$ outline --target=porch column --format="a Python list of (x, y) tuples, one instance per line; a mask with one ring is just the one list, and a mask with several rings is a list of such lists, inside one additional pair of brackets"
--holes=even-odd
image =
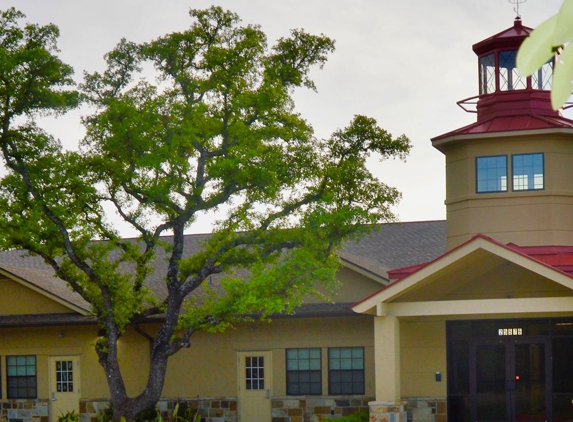
[(376, 381), (376, 401), (398, 401), (401, 399), (400, 386), (400, 330), (398, 318), (392, 315), (388, 315), (383, 317), (375, 317), (374, 322), (375, 365)]
[(369, 402), (371, 419), (370, 421), (375, 422), (382, 421), (403, 422), (407, 421), (406, 403), (401, 401), (400, 380), (400, 328), (398, 318), (392, 315), (375, 317), (374, 322), (375, 375), (376, 385), (376, 402)]

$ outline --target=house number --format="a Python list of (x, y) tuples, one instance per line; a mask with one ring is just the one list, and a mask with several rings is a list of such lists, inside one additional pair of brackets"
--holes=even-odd
[(523, 334), (522, 329), (522, 328), (507, 328), (502, 329), (499, 329), (498, 331), (498, 335), (501, 336), (512, 336), (521, 335)]

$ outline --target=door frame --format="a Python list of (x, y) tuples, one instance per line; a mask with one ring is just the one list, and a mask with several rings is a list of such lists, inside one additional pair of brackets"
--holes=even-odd
[[(245, 401), (253, 399), (258, 400), (258, 403), (268, 402), (268, 406), (265, 405), (264, 410), (268, 415), (268, 421), (272, 416), (272, 397), (273, 393), (272, 386), (273, 379), (272, 374), (272, 350), (242, 350), (237, 352), (237, 399), (238, 421), (251, 422), (245, 418)], [(246, 390), (246, 377), (244, 359), (250, 356), (264, 356), (264, 374), (265, 388), (258, 390)], [(246, 391), (259, 391), (262, 393), (251, 395)], [(260, 400), (263, 395), (264, 401)]]
[(520, 344), (537, 344), (542, 343), (545, 348), (545, 393), (546, 421), (552, 421), (552, 361), (551, 340), (549, 336), (529, 336), (509, 337), (502, 338), (474, 338), (470, 340), (470, 360), (469, 364), (470, 374), (470, 421), (477, 422), (477, 357), (476, 346), (484, 344), (503, 344), (505, 356), (506, 421), (512, 422), (516, 420), (515, 371), (515, 345)]

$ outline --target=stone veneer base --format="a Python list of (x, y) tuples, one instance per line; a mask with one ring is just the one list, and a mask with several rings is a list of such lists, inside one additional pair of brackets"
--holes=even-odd
[(369, 422), (407, 422), (407, 402), (403, 401), (392, 402), (388, 401), (373, 401), (369, 403), (370, 413)]

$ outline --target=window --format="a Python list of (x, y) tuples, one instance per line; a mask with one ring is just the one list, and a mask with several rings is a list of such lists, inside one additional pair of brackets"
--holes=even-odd
[(253, 356), (251, 357), (245, 357), (245, 368), (246, 372), (245, 376), (246, 382), (246, 390), (262, 390), (266, 388), (264, 382), (265, 378), (264, 369), (264, 356)]
[(14, 399), (21, 398), (37, 398), (36, 369), (36, 356), (7, 356), (6, 358), (7, 374), (8, 398)]
[(479, 58), (480, 74), (480, 94), (487, 94), (495, 92), (495, 57), (493, 53)]
[(364, 349), (361, 347), (344, 347), (340, 348), (328, 348), (329, 362), (329, 395), (352, 394), (364, 394), (365, 389), (364, 382)]
[(477, 157), (476, 160), (477, 184), (477, 193), (496, 192), (507, 192), (507, 156), (491, 156), (489, 157)]
[(499, 71), (500, 91), (507, 91), (523, 89), (527, 88), (527, 82), (526, 78), (521, 76), (517, 70), (516, 65), (517, 50), (511, 50), (507, 51), (503, 51), (499, 53)]
[(535, 190), (544, 189), (544, 161), (542, 153), (536, 153), (534, 154), (528, 154), (512, 155), (512, 162), (513, 186), (513, 191), (526, 190)]
[(539, 90), (551, 90), (552, 86), (553, 64), (553, 59), (551, 59), (539, 69), (532, 74), (532, 88)]
[(62, 361), (55, 361), (56, 369), (56, 382), (57, 392), (73, 392), (73, 361), (69, 360)]
[(287, 377), (287, 395), (318, 395), (322, 394), (321, 367), (321, 348), (299, 348), (297, 349), (286, 349), (286, 355)]

